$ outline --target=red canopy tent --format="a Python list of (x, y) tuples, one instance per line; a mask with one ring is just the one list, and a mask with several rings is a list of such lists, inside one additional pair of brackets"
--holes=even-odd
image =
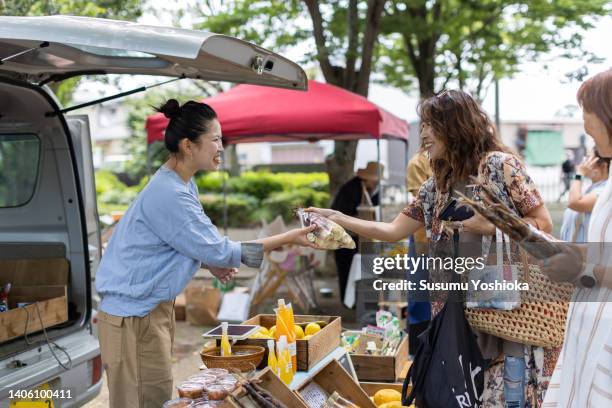
[[(224, 144), (259, 142), (336, 140), (377, 139), (378, 162), (380, 162), (380, 138), (400, 139), (406, 143), (406, 156), (409, 130), (408, 123), (384, 110), (363, 97), (333, 85), (310, 80), (306, 92), (252, 85), (239, 85), (227, 91), (204, 100), (208, 104), (216, 111), (221, 124)], [(169, 121), (163, 114), (158, 113), (148, 117), (146, 123), (147, 139), (148, 145), (156, 141), (163, 141), (165, 129)], [(224, 229), (227, 229), (227, 216), (224, 210)], [(382, 190), (380, 168), (379, 169), (379, 192)]]
[[(408, 124), (369, 101), (363, 97), (332, 85), (310, 80), (306, 92), (252, 85), (239, 85), (225, 92), (204, 100), (217, 112), (222, 128), (223, 137), (226, 144), (257, 142), (292, 141), (312, 141), (326, 139), (340, 140), (394, 138), (408, 141)], [(148, 144), (163, 139), (163, 133), (169, 120), (159, 113), (147, 118), (146, 127)]]

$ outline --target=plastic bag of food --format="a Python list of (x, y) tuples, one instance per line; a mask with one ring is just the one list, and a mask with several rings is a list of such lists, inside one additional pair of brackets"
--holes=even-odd
[(334, 250), (340, 248), (354, 249), (356, 247), (355, 243), (349, 234), (338, 224), (314, 212), (307, 212), (302, 209), (298, 209), (297, 214), (303, 226), (317, 225), (317, 229), (308, 234), (308, 239), (321, 249), (329, 249)]

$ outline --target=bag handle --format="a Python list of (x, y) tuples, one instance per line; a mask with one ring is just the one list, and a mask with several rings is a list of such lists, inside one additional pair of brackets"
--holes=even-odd
[(370, 195), (365, 186), (363, 182), (361, 182), (362, 192), (362, 202), (363, 200), (363, 196), (364, 198), (365, 196), (367, 205), (372, 206), (373, 206), (373, 203)]

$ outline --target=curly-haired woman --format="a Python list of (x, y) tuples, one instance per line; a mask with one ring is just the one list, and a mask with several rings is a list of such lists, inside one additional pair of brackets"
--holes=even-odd
[[(387, 242), (401, 240), (424, 226), (432, 244), (450, 240), (451, 236), (440, 217), (441, 212), (450, 199), (458, 193), (476, 196), (478, 189), (468, 188), (472, 175), (504, 187), (498, 191), (499, 198), (518, 215), (535, 228), (547, 232), (552, 230), (551, 218), (539, 193), (521, 161), (501, 142), (490, 119), (477, 102), (467, 93), (457, 90), (450, 90), (424, 100), (419, 106), (418, 111), (423, 127), (423, 131), (431, 141), (428, 147), (433, 175), (422, 185), (416, 200), (402, 211), (391, 223), (369, 222), (326, 209), (312, 209), (360, 235)], [(523, 407), (529, 404), (529, 400), (541, 400), (542, 390), (547, 384), (546, 377), (551, 374), (558, 354), (553, 351), (542, 351), (526, 345), (506, 341), (480, 333), (478, 339), (484, 357), (493, 361), (486, 373), (483, 407)], [(483, 236), (495, 237), (495, 226), (478, 214), (461, 223), (460, 242), (482, 243)], [(526, 385), (534, 379), (538, 380), (539, 390)], [(434, 305), (434, 314), (440, 309)]]

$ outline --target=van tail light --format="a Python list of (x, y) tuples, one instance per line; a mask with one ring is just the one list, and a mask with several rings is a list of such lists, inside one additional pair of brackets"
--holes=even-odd
[(102, 366), (101, 355), (97, 355), (94, 359), (91, 360), (92, 374), (92, 380), (91, 384), (93, 385), (97, 384), (100, 380), (102, 376)]

